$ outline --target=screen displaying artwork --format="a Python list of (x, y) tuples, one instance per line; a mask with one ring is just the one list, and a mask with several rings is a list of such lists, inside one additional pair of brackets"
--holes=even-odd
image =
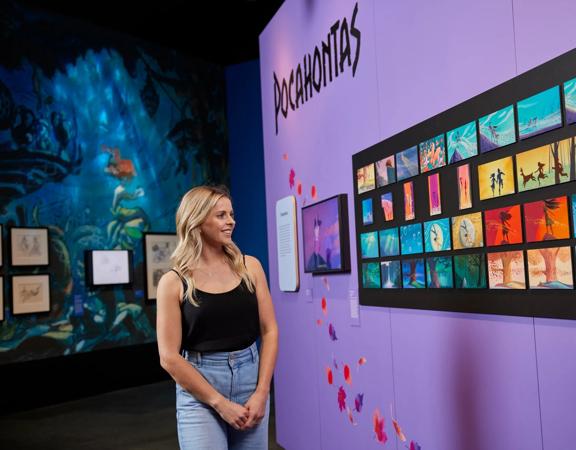
[(306, 273), (319, 273), (346, 272), (350, 270), (350, 261), (347, 194), (340, 194), (302, 208), (302, 231), (304, 255), (304, 265)]
[(374, 231), (374, 232), (361, 233), (361, 252), (362, 258), (377, 258), (379, 255), (378, 232)]
[(569, 238), (570, 234), (568, 210), (567, 197), (563, 196), (524, 204), (524, 217), (526, 242), (537, 242)]
[(472, 207), (472, 189), (470, 177), (470, 173), (469, 164), (464, 164), (457, 167), (458, 196), (458, 209), (460, 210), (467, 209)]
[(448, 256), (442, 256), (440, 257), (430, 257), (426, 258), (426, 270), (427, 288), (453, 288), (454, 285), (453, 280), (452, 257)]
[(514, 107), (511, 105), (487, 115), (479, 119), (479, 132), (480, 150), (482, 154), (511, 144), (516, 142)]
[(477, 254), (455, 255), (454, 259), (455, 287), (461, 289), (483, 289), (487, 287), (486, 276), (485, 254)]
[(572, 79), (564, 83), (564, 93), (565, 111), (567, 125), (568, 124), (576, 123), (576, 78)]
[(424, 222), (424, 230), (425, 252), (435, 252), (449, 250), (451, 249), (450, 220), (447, 218)]
[(419, 144), (419, 156), (421, 173), (423, 173), (446, 165), (446, 152), (443, 133)]
[(404, 218), (406, 221), (413, 220), (415, 217), (414, 192), (413, 183), (414, 182), (411, 181), (404, 183), (403, 187), (404, 199)]
[(372, 198), (367, 198), (362, 201), (362, 211), (363, 223), (364, 225), (368, 225), (372, 224), (374, 219), (373, 216), (373, 205)]
[(486, 247), (514, 244), (518, 244), (523, 242), (522, 227), (522, 222), (520, 209), (520, 205), (514, 205), (505, 207), (484, 211), (484, 225), (486, 232)]
[(447, 133), (448, 162), (452, 164), (465, 159), (469, 158), (478, 154), (477, 133), (476, 121), (472, 121), (453, 130)]
[(560, 103), (560, 86), (556, 86), (520, 101), (517, 103), (519, 138), (524, 139), (549, 131), (562, 126), (562, 119)]
[(380, 264), (377, 262), (371, 262), (369, 263), (363, 263), (362, 268), (362, 284), (363, 288), (381, 288), (380, 273)]
[(377, 187), (382, 187), (387, 185), (396, 181), (396, 177), (395, 160), (394, 155), (387, 157), (382, 159), (376, 162), (376, 183)]
[(442, 211), (441, 202), (440, 175), (436, 173), (428, 176), (428, 192), (429, 208), (429, 212), (431, 216), (441, 214)]
[(399, 241), (398, 228), (393, 228), (385, 229), (379, 231), (380, 255), (383, 257), (395, 256), (399, 255), (400, 251)]
[(489, 289), (526, 289), (524, 258), (523, 251), (512, 251), (493, 253), (487, 253)]
[(415, 224), (407, 225), (400, 227), (400, 232), (401, 254), (404, 255), (423, 253), (422, 225), (420, 222)]
[(359, 194), (375, 189), (376, 186), (375, 181), (375, 175), (374, 164), (369, 164), (357, 170), (357, 190), (358, 194)]
[(397, 180), (400, 181), (408, 178), (413, 177), (419, 174), (418, 155), (418, 151), (417, 146), (413, 146), (413, 147), (397, 153), (396, 156), (396, 170)]
[(545, 248), (527, 250), (528, 275), (529, 285), (530, 289), (574, 289), (574, 284), (573, 277), (571, 248), (567, 246), (563, 247)]
[(570, 181), (570, 172), (574, 163), (571, 156), (571, 150), (574, 144), (574, 137), (548, 144), (516, 155), (516, 167), (519, 192), (545, 187)]
[(515, 193), (515, 187), (513, 165), (513, 160), (511, 156), (486, 163), (478, 166), (478, 176), (480, 200), (485, 200), (503, 196)]
[(394, 220), (393, 196), (392, 192), (388, 192), (381, 195), (381, 205), (383, 212), (385, 221), (390, 221)]
[(411, 259), (403, 260), (401, 264), (402, 266), (402, 284), (405, 289), (421, 289), (426, 287), (426, 281), (425, 272), (424, 259), (420, 258), (415, 259)]
[(401, 280), (402, 279), (401, 272), (400, 261), (396, 260), (392, 260), (388, 261), (381, 261), (381, 274), (382, 288), (387, 289), (397, 289), (402, 287)]
[(458, 216), (452, 218), (452, 226), (453, 246), (454, 250), (469, 248), (483, 247), (483, 239), (482, 214), (480, 212)]

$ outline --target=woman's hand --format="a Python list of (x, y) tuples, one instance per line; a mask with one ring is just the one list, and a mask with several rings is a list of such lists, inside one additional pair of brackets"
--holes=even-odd
[(247, 409), (249, 413), (248, 418), (242, 429), (249, 429), (254, 427), (258, 425), (264, 417), (266, 412), (266, 405), (268, 397), (268, 394), (263, 392), (255, 391), (249, 399), (244, 405)]
[(248, 421), (249, 419), (249, 411), (246, 407), (231, 401), (223, 397), (222, 399), (214, 408), (221, 418), (236, 429), (243, 429)]

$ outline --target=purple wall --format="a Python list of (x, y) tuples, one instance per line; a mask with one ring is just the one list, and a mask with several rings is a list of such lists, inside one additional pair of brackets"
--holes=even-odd
[[(323, 449), (380, 448), (373, 430), (373, 414), (376, 409), (383, 415), (388, 439), (385, 448), (403, 449), (413, 439), (425, 450), (490, 450), (571, 448), (576, 440), (576, 429), (570, 422), (576, 415), (576, 324), (567, 321), (361, 307), (359, 322), (350, 318), (350, 299), (357, 293), (357, 274), (354, 266), (351, 274), (314, 277), (303, 273), (301, 256), (301, 288), (299, 294), (279, 292), (274, 217), (268, 213), (268, 226), (271, 287), (280, 327), (280, 353), (275, 377), (278, 442), (288, 449)], [(556, 0), (548, 2), (487, 0), (480, 2), (450, 0), (390, 2), (360, 1), (356, 26), (362, 31), (360, 60), (355, 78), (348, 69), (309, 101), (279, 122), (279, 135), (275, 135), (273, 72), (282, 78), (322, 41), (336, 19), (351, 18), (355, 1), (287, 0), (260, 37), (260, 44), (267, 211), (274, 211), (276, 200), (290, 194), (296, 195), (298, 207), (345, 191), (349, 196), (349, 208), (352, 212), (351, 155), (575, 47), (576, 35), (570, 29), (576, 2)], [(338, 408), (338, 389), (342, 386), (353, 418)], [(391, 422), (392, 414), (402, 427), (408, 442), (397, 441)], [(354, 410), (354, 397), (363, 392), (364, 402), (361, 412)], [(351, 383), (344, 381), (343, 364), (350, 365)], [(352, 261), (355, 261), (354, 226), (351, 212)], [(328, 330), (331, 323), (338, 339), (332, 340)], [(332, 371), (333, 385), (328, 384), (327, 367)], [(328, 304), (325, 314), (321, 306), (323, 296)], [(295, 174), (293, 187), (289, 182), (291, 169)], [(317, 187), (318, 197), (312, 198), (312, 186)], [(367, 363), (357, 364), (362, 356)]]

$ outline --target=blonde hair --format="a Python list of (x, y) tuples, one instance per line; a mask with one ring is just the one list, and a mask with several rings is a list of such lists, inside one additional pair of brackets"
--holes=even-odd
[[(218, 201), (223, 197), (232, 200), (226, 186), (199, 186), (190, 190), (183, 196), (176, 214), (176, 229), (178, 237), (178, 244), (171, 257), (174, 267), (187, 284), (183, 297), (195, 306), (199, 305), (195, 295), (195, 286), (193, 278), (193, 269), (198, 266), (203, 247), (200, 227), (204, 222)], [(240, 277), (250, 292), (254, 292), (254, 285), (245, 266), (243, 256), (237, 245), (233, 243), (222, 245), (226, 261), (234, 273)]]

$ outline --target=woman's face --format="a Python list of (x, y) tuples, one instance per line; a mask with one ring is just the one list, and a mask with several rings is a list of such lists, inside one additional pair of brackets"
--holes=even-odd
[(211, 210), (206, 219), (200, 227), (203, 240), (208, 243), (219, 245), (228, 244), (232, 242), (232, 233), (235, 226), (234, 215), (230, 199), (222, 196)]

